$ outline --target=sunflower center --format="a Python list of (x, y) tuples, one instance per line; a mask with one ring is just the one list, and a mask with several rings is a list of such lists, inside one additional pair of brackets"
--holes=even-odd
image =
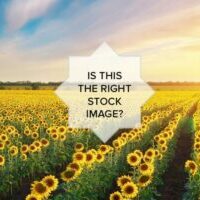
[(152, 152), (148, 152), (147, 154), (150, 158), (153, 154)]
[(194, 164), (192, 163), (190, 163), (189, 167), (193, 170), (196, 168)]
[(139, 182), (144, 183), (148, 182), (149, 180), (149, 176), (141, 176), (139, 180)]
[(93, 155), (90, 154), (86, 155), (86, 159), (87, 161), (91, 161), (93, 157), (91, 156)]
[(66, 171), (65, 174), (64, 174), (66, 178), (72, 178), (74, 176), (75, 172), (76, 171), (71, 170), (70, 171)]
[(45, 181), (48, 187), (52, 187), (54, 185), (54, 181), (52, 179), (48, 179)]
[(27, 148), (26, 147), (22, 147), (22, 151), (26, 151)]
[(135, 156), (131, 156), (131, 158), (130, 158), (132, 162), (136, 162), (137, 161), (137, 157)]
[(102, 152), (106, 151), (106, 148), (105, 147), (101, 147), (101, 151), (104, 151)]
[(101, 153), (100, 155), (99, 153), (97, 156), (97, 159), (101, 159), (102, 157)]
[(35, 189), (38, 193), (42, 194), (46, 192), (46, 188), (42, 183), (38, 183), (35, 187)]
[(79, 165), (75, 163), (73, 163), (69, 166), (73, 169), (79, 170), (77, 169), (79, 169)]
[(113, 200), (120, 200), (120, 199), (119, 195), (115, 194), (113, 197)]
[(77, 149), (81, 149), (82, 145), (81, 144), (77, 144), (76, 147)]
[(126, 178), (123, 178), (121, 181), (122, 185), (126, 184), (126, 183), (130, 182), (130, 180)]
[(84, 157), (80, 154), (76, 155), (76, 157), (77, 160), (82, 160), (83, 158)]
[(145, 164), (144, 163), (141, 167), (142, 170), (147, 170), (148, 168), (149, 167)]
[(31, 197), (30, 200), (38, 200), (34, 197)]
[(45, 144), (43, 145), (47, 144), (47, 141), (45, 140), (40, 141), (43, 143), (41, 144)]
[(134, 192), (134, 188), (132, 186), (128, 186), (125, 188), (125, 192), (128, 194), (132, 194)]

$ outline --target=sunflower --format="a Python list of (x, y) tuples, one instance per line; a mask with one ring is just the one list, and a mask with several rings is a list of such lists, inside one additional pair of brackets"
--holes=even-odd
[(118, 178), (117, 180), (117, 184), (120, 188), (121, 187), (125, 184), (132, 181), (132, 178), (129, 176), (122, 176)]
[(65, 141), (67, 137), (65, 136), (67, 135), (60, 134), (59, 137), (60, 141)]
[(160, 153), (161, 152), (157, 149), (155, 149), (155, 157), (159, 158), (158, 157)]
[(5, 142), (8, 140), (8, 136), (5, 134), (1, 134), (0, 137), (0, 141)]
[(166, 145), (167, 142), (166, 139), (163, 138), (159, 138), (158, 143), (158, 144), (162, 146), (162, 145)]
[(3, 150), (5, 147), (5, 143), (1, 142), (0, 143), (0, 150)]
[(87, 152), (91, 152), (96, 158), (97, 153), (98, 152), (94, 149), (91, 149)]
[(154, 171), (154, 166), (153, 165), (148, 163), (149, 164), (145, 163), (143, 163), (139, 166), (139, 170), (141, 174), (146, 175), (151, 175)]
[(23, 153), (22, 152), (21, 156), (20, 156), (23, 161), (26, 161), (27, 159), (27, 155)]
[(124, 184), (121, 189), (122, 191), (122, 195), (126, 198), (135, 198), (138, 194), (138, 187), (133, 182), (129, 182), (125, 184)]
[(131, 132), (129, 132), (127, 137), (128, 141), (130, 141), (134, 140), (135, 137), (134, 136)]
[(107, 154), (109, 152), (110, 148), (110, 146), (106, 145), (100, 145), (99, 150), (102, 154)]
[(197, 167), (198, 168), (196, 163), (194, 161), (190, 160), (188, 160), (187, 162), (186, 160), (185, 167), (186, 171), (188, 171), (191, 175), (195, 175), (197, 171)]
[(90, 165), (95, 162), (96, 158), (96, 156), (91, 152), (89, 150), (86, 154), (85, 163), (88, 165)]
[(144, 132), (146, 131), (147, 127), (146, 123), (145, 125), (144, 123), (141, 127), (141, 131)]
[(51, 132), (51, 128), (47, 128), (49, 129), (46, 129), (46, 132), (49, 136)]
[(152, 180), (152, 176), (148, 175), (141, 175), (138, 179), (138, 184), (140, 187), (144, 187), (148, 186), (151, 182)]
[(5, 141), (5, 145), (9, 147), (11, 145), (11, 141), (10, 140), (6, 140), (8, 141)]
[(115, 192), (110, 195), (110, 196), (109, 200), (123, 200), (123, 198), (122, 194), (118, 191)]
[(9, 153), (13, 156), (16, 156), (18, 153), (18, 147), (13, 145), (13, 147), (12, 145), (9, 149)]
[(41, 200), (41, 199), (38, 195), (30, 194), (28, 196), (27, 195), (25, 200)]
[[(6, 128), (7, 133), (10, 135), (14, 132), (15, 128), (16, 127), (10, 126)], [(11, 119), (10, 118), (10, 120), (11, 120)]]
[(43, 147), (45, 147), (49, 146), (49, 142), (46, 138), (42, 138), (40, 141)]
[(126, 143), (126, 139), (122, 137), (119, 138), (121, 145), (122, 146), (124, 146)]
[(96, 156), (96, 160), (98, 163), (102, 163), (103, 162), (105, 158), (104, 154), (103, 154), (99, 152), (98, 152)]
[(73, 162), (69, 164), (66, 169), (72, 169), (76, 171), (78, 173), (76, 174), (80, 174), (82, 170), (82, 168), (78, 162)]
[(146, 156), (146, 157), (151, 159), (155, 157), (155, 150), (152, 148), (150, 148), (146, 151), (144, 156)]
[(50, 134), (50, 135), (58, 133), (57, 132), (57, 131), (56, 127), (50, 127), (49, 131), (47, 133), (49, 132)]
[(200, 138), (195, 138), (195, 143), (199, 143), (200, 142)]
[(157, 143), (158, 142), (160, 138), (157, 134), (155, 137), (154, 135), (154, 139)]
[(45, 176), (42, 180), (42, 182), (46, 185), (50, 192), (51, 190), (51, 192), (57, 189), (59, 181), (58, 180), (55, 176), (49, 175), (47, 176)]
[(79, 164), (84, 164), (86, 159), (86, 157), (85, 153), (81, 152), (77, 152), (73, 154), (73, 161), (76, 162), (81, 163)]
[(128, 164), (132, 166), (133, 167), (135, 167), (139, 165), (141, 161), (141, 157), (136, 153), (135, 152), (133, 153), (129, 153), (127, 156), (127, 160)]
[(74, 150), (77, 152), (83, 151), (84, 149), (84, 145), (81, 143), (76, 143), (74, 147)]
[(56, 132), (51, 134), (52, 139), (56, 141), (57, 140), (59, 139), (59, 134)]
[(37, 147), (33, 144), (32, 143), (29, 147), (29, 151), (32, 153), (33, 153), (37, 151)]
[(134, 153), (138, 154), (138, 157), (139, 155), (142, 159), (143, 155), (143, 152), (139, 150), (135, 150)]
[(127, 132), (123, 132), (122, 134), (121, 132), (121, 137), (125, 138), (126, 140), (128, 137), (128, 133)]
[[(16, 132), (14, 132), (13, 137), (20, 137), (20, 134)], [(7, 141), (6, 140), (6, 142), (7, 142)]]
[(4, 156), (0, 155), (0, 166), (4, 166), (5, 162), (5, 160)]
[(169, 132), (168, 130), (169, 138), (171, 138), (175, 135), (174, 134), (173, 130), (170, 130)]
[(142, 123), (144, 120), (144, 122), (148, 121), (149, 117), (147, 116), (143, 116), (142, 119)]
[(49, 196), (50, 192), (46, 185), (42, 182), (40, 181), (41, 182), (37, 181), (33, 181), (35, 182), (31, 185), (31, 193), (42, 198), (47, 198)]
[(57, 130), (59, 134), (65, 134), (67, 130), (68, 129), (64, 126), (60, 126), (60, 128), (59, 126)]
[(153, 164), (155, 158), (153, 157), (149, 157), (146, 155), (143, 157), (143, 161), (147, 163)]
[(195, 142), (194, 145), (194, 150), (198, 152), (200, 151), (200, 142)]
[(37, 140), (33, 142), (33, 146), (34, 144), (37, 148), (37, 150), (40, 150), (42, 145), (40, 141)]
[(33, 139), (37, 139), (39, 137), (39, 133), (37, 132), (32, 132), (31, 135), (32, 140)]
[(23, 144), (20, 149), (21, 153), (25, 153), (24, 154), (28, 152), (29, 148), (28, 146), (29, 145)]
[(25, 128), (24, 133), (26, 136), (30, 136), (31, 134), (31, 130), (29, 128)]
[(163, 156), (160, 152), (158, 156), (157, 155), (158, 160), (162, 160)]
[(70, 133), (75, 133), (75, 129), (71, 128), (72, 127), (67, 127), (67, 131)]
[(165, 153), (166, 152), (168, 148), (167, 145), (163, 145), (160, 147), (160, 151), (163, 153)]
[(121, 144), (120, 140), (117, 139), (113, 141), (112, 144), (115, 149), (120, 149), (122, 145)]
[(76, 179), (77, 175), (78, 175), (76, 171), (72, 169), (68, 169), (64, 171), (61, 173), (61, 179), (66, 182), (70, 182)]

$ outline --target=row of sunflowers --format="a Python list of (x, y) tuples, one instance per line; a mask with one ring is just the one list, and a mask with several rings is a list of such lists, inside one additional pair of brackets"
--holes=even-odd
[(200, 103), (197, 108), (197, 110), (194, 115), (194, 122), (195, 130), (193, 138), (193, 143), (191, 155), (191, 159), (186, 161), (185, 164), (185, 169), (189, 176), (187, 186), (186, 184), (187, 191), (184, 197), (184, 198), (188, 200), (199, 199), (200, 197), (200, 190), (199, 192), (200, 184)]
[[(39, 181), (34, 181), (31, 187), (31, 193), (25, 199), (30, 200), (31, 198), (40, 199), (44, 199), (48, 197), (50, 199), (80, 199), (89, 197), (91, 199), (96, 199), (100, 198), (103, 199), (108, 197), (109, 193), (106, 194), (105, 189), (103, 194), (98, 194), (97, 190), (101, 187), (106, 189), (105, 186), (108, 186), (110, 182), (113, 182), (119, 173), (126, 171), (128, 164), (121, 165), (125, 163), (127, 154), (135, 149), (142, 147), (144, 150), (149, 145), (149, 141), (158, 133), (163, 129), (164, 130), (172, 126), (174, 121), (179, 119), (179, 115), (177, 113), (180, 109), (175, 106), (169, 106), (168, 108), (162, 111), (158, 111), (154, 112), (150, 115), (143, 117), (141, 127), (138, 129), (133, 129), (128, 132), (124, 132), (118, 137), (112, 141), (112, 145), (97, 145), (97, 149), (93, 148), (85, 150), (83, 143), (76, 143), (74, 147), (74, 152), (71, 161), (60, 174), (60, 183), (58, 186), (56, 181), (57, 190), (53, 194), (49, 192), (48, 187), (44, 182), (45, 177)], [(43, 186), (44, 189), (42, 194), (38, 189)], [(55, 180), (51, 179), (52, 185), (54, 185)], [(163, 143), (163, 150), (167, 147)], [(169, 127), (166, 126), (170, 120)], [(173, 120), (170, 119), (174, 116)], [(93, 189), (91, 194), (90, 190)]]
[[(183, 94), (175, 93), (171, 96), (165, 92), (159, 92), (143, 106), (142, 115), (143, 115), (141, 127), (124, 132), (107, 145), (103, 144), (93, 132), (87, 129), (73, 129), (68, 126), (68, 108), (54, 95), (53, 91), (9, 91), (0, 91), (0, 177), (0, 190), (1, 192), (0, 199), (26, 199), (30, 200), (47, 199), (75, 199), (90, 195), (90, 199), (108, 198), (112, 188), (112, 184), (120, 174), (126, 173), (129, 166), (126, 162), (126, 156), (131, 152), (137, 149), (145, 150), (153, 142), (152, 138), (161, 131), (176, 114), (181, 111), (183, 107), (188, 105), (193, 97), (194, 93), (185, 93), (183, 98)], [(37, 190), (45, 195), (34, 196)], [(99, 195), (100, 188), (104, 188), (104, 192)], [(30, 191), (25, 188), (32, 183)]]
[(127, 155), (127, 162), (130, 167), (128, 175), (123, 175), (117, 178), (116, 182), (119, 189), (118, 191), (114, 192), (110, 195), (110, 200), (121, 199), (119, 200), (128, 199), (132, 199), (136, 198), (141, 199), (151, 199), (155, 195), (156, 191), (156, 183), (159, 179), (161, 175), (164, 171), (162, 165), (168, 161), (167, 157), (171, 154), (173, 145), (176, 139), (176, 135), (178, 131), (178, 125), (181, 118), (183, 114), (176, 114), (175, 116), (163, 130), (158, 134), (154, 138), (154, 142), (152, 146), (147, 149), (144, 153), (139, 149), (137, 149)]

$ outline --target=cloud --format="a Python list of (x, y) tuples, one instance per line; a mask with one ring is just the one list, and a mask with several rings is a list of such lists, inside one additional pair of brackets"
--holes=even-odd
[[(193, 37), (199, 34), (200, 15), (199, 14), (200, 6), (190, 7), (187, 1), (183, 1), (183, 5), (178, 5), (176, 10), (164, 0), (162, 0), (162, 4), (152, 4), (143, 8), (144, 2), (140, 0), (137, 4), (129, 2), (129, 6), (125, 9), (115, 9), (118, 8), (122, 8), (124, 2), (117, 0), (115, 2), (111, 1), (103, 3), (98, 1), (89, 6), (83, 7), (79, 5), (67, 9), (66, 13), (60, 18), (49, 21), (41, 25), (35, 33), (23, 41), (24, 46), (28, 48), (33, 54), (33, 51), (38, 52), (42, 57), (41, 48), (45, 48), (43, 52), (48, 52), (48, 54), (51, 58), (57, 56), (68, 56), (74, 54), (79, 54), (85, 51), (93, 51), (90, 49), (95, 49), (100, 43), (106, 41), (109, 43), (120, 52), (131, 52), (135, 50), (137, 51), (144, 48), (152, 48), (152, 46), (158, 46), (164, 42), (170, 43), (178, 38), (178, 39), (182, 39), (185, 37)], [(137, 11), (142, 9), (143, 9), (143, 13)], [(116, 6), (112, 6), (114, 2)]]
[[(83, 5), (78, 1), (73, 1), (66, 7), (63, 6), (57, 17), (43, 20), (32, 34), (22, 34), (18, 32), (10, 37), (7, 35), (4, 42), (0, 41), (0, 61), (5, 70), (1, 70), (0, 76), (5, 79), (32, 80), (64, 80), (63, 72), (66, 68), (68, 55), (89, 55), (101, 43), (105, 41), (109, 43), (116, 52), (120, 54), (128, 53), (132, 55), (138, 55), (144, 57), (143, 62), (144, 73), (146, 79), (157, 79), (161, 74), (160, 78), (167, 78), (171, 77), (171, 69), (175, 66), (179, 69), (186, 68), (189, 62), (196, 67), (200, 63), (193, 54), (188, 54), (182, 58), (184, 52), (181, 48), (195, 42), (200, 33), (199, 3), (195, 0), (187, 1), (189, 0), (178, 1), (171, 3), (167, 0), (160, 0), (158, 3), (153, 0), (146, 1), (142, 0), (131, 1), (127, 0), (108, 0), (95, 1), (91, 4)], [(13, 0), (7, 11), (7, 17), (10, 10), (13, 16), (16, 9), (18, 14), (7, 19), (11, 30), (17, 30), (30, 20), (43, 15), (54, 5), (55, 1), (51, 0), (43, 0), (40, 4), (38, 0), (24, 0), (25, 3), (19, 3), (23, 9), (16, 6), (12, 7), (14, 3), (23, 1), (21, 0)], [(29, 11), (23, 11), (24, 7), (29, 8)], [(35, 6), (29, 4), (37, 4), (38, 8)], [(176, 80), (176, 76), (172, 77)], [(194, 59), (198, 61), (193, 62)]]
[(6, 14), (6, 18), (8, 25), (8, 30), (11, 31), (17, 30), (24, 26), (28, 21), (42, 16), (47, 13), (47, 12), (56, 2), (56, 0), (12, 0), (10, 4), (7, 9)]

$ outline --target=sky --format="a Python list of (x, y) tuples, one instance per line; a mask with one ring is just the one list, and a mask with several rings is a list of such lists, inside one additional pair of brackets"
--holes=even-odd
[(106, 42), (114, 49), (117, 54), (124, 56), (141, 56), (141, 77), (146, 81), (200, 81), (200, 0), (179, 0), (175, 1), (163, 0), (156, 1), (152, 0), (79, 0), (0, 0), (0, 81), (40, 81), (44, 82), (53, 81), (64, 81), (68, 75), (68, 60), (69, 56), (89, 56), (101, 43)]

